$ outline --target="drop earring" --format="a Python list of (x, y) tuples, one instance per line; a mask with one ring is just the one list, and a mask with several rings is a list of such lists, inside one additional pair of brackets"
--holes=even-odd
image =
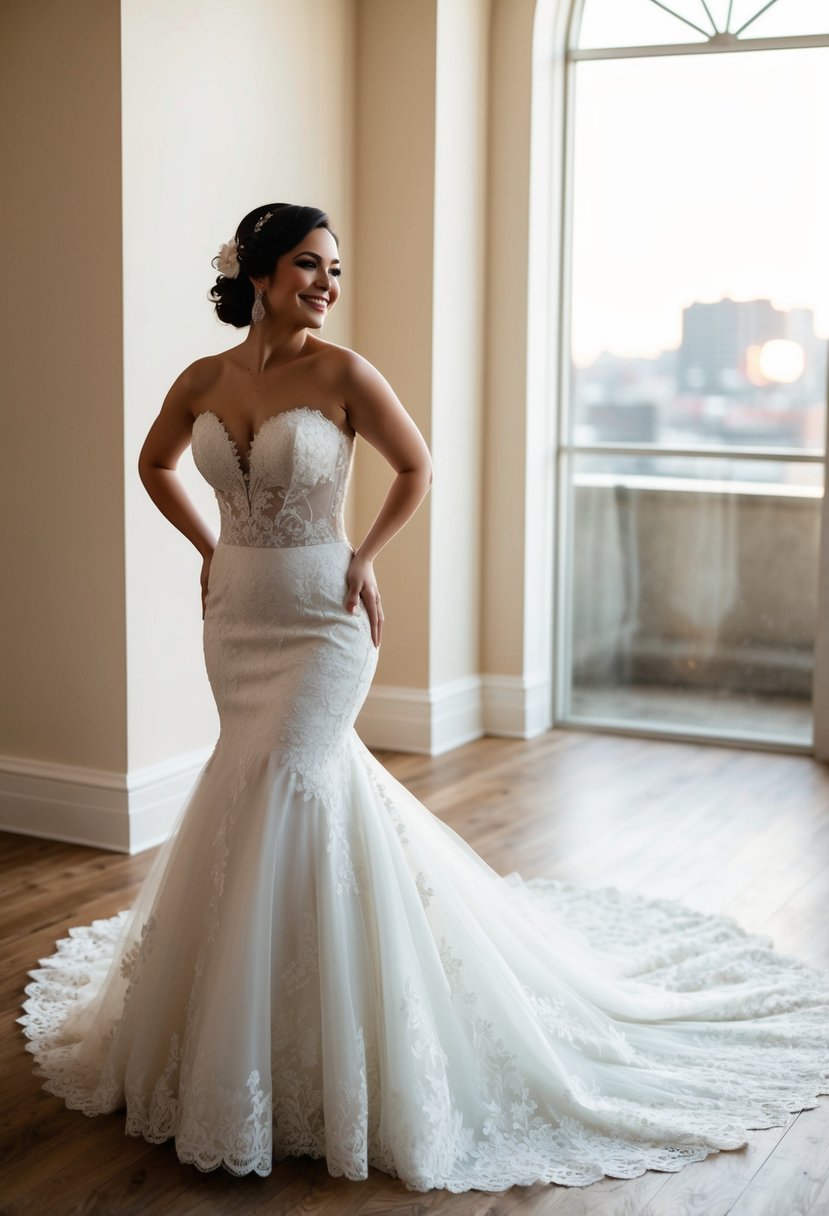
[(265, 309), (262, 303), (262, 297), (264, 293), (264, 289), (260, 287), (255, 291), (255, 299), (251, 313), (251, 320), (253, 324), (257, 324), (261, 322), (265, 315)]

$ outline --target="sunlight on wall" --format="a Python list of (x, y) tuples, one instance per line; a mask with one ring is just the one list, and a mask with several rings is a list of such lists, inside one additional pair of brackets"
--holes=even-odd
[[(140, 767), (201, 745), (218, 731), (218, 720), (206, 677), (201, 649), (200, 556), (158, 512), (137, 477), (136, 462), (143, 438), (173, 380), (193, 359), (241, 342), (247, 331), (222, 326), (205, 295), (216, 279), (210, 260), (249, 209), (267, 200), (310, 203), (328, 209), (345, 250), (350, 250), (353, 138), (351, 114), (353, 5), (321, 0), (312, 5), (254, 0), (214, 0), (195, 9), (190, 0), (123, 0), (125, 467), (127, 538), (129, 763)], [(218, 513), (213, 493), (196, 471), (188, 449), (178, 466), (187, 490), (217, 534)], [(352, 303), (346, 291), (326, 330), (326, 337), (349, 343)], [(308, 87), (323, 78), (326, 88)]]

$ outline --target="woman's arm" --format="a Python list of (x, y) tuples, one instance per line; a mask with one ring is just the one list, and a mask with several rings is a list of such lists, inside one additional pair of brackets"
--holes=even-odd
[(159, 413), (149, 430), (139, 455), (138, 470), (140, 478), (151, 499), (168, 520), (194, 545), (203, 558), (200, 580), (203, 619), (204, 615), (210, 564), (216, 543), (215, 538), (189, 499), (175, 470), (180, 456), (190, 442), (194, 418), (191, 408), (193, 397), (203, 389), (211, 374), (209, 358), (197, 361), (180, 374), (166, 395)]
[(380, 452), (397, 474), (371, 526), (355, 552), (348, 574), (347, 609), (353, 613), (361, 596), (369, 613), (373, 642), (379, 646), (382, 637), (383, 615), (373, 569), (373, 559), (391, 538), (411, 517), (429, 490), (432, 480), (432, 461), (425, 440), (386, 380), (369, 362), (353, 352), (345, 353), (344, 394), (347, 414), (352, 428)]

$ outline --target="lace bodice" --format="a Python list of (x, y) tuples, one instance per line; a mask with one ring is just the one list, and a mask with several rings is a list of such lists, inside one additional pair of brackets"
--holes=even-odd
[(192, 455), (197, 468), (214, 489), (220, 510), (221, 524), (219, 540), (224, 544), (283, 548), (322, 544), (346, 539), (343, 517), (344, 502), (353, 461), (354, 441), (320, 411), (303, 405), (269, 417), (255, 434), (248, 453), (248, 473), (242, 469), (237, 448), (218, 415), (209, 410), (198, 414), (192, 429)]

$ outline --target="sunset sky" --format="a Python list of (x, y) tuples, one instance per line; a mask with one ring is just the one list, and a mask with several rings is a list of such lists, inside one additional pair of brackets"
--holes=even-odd
[(680, 342), (681, 308), (695, 300), (770, 298), (777, 307), (806, 306), (815, 310), (817, 333), (829, 336), (829, 48), (581, 62), (577, 65), (576, 126), (573, 214), (573, 352), (576, 362), (587, 365), (603, 348), (624, 355), (653, 355)]

